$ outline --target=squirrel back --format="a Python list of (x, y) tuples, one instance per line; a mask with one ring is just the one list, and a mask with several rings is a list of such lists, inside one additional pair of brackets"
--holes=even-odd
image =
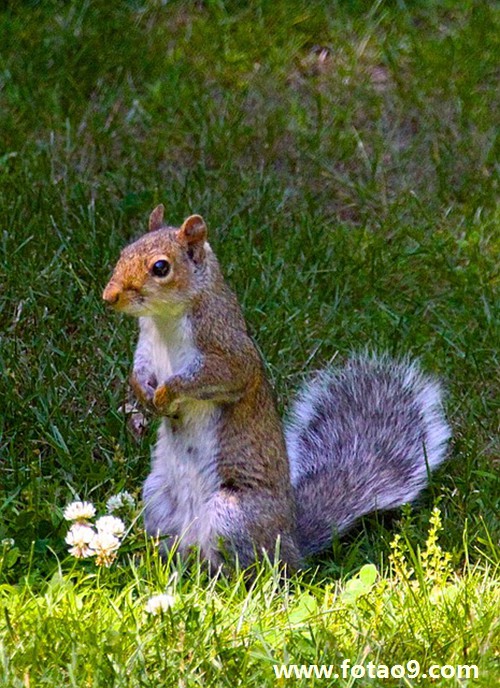
[(416, 363), (405, 359), (397, 361), (387, 355), (377, 356), (365, 353), (353, 356), (344, 367), (323, 370), (304, 388), (294, 405), (286, 430), (286, 441), (297, 508), (297, 525), (299, 548), (302, 556), (308, 556), (329, 547), (334, 533), (340, 534), (349, 528), (357, 518), (375, 510), (390, 509), (414, 500), (425, 486), (429, 473), (444, 460), (450, 432), (442, 410), (440, 385), (432, 378), (422, 373)]

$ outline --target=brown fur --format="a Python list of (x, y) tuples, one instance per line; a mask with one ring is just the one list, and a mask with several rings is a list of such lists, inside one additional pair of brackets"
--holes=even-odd
[[(174, 317), (188, 316), (196, 347), (201, 353), (200, 364), (193, 370), (175, 374), (166, 380), (160, 380), (151, 399), (140, 380), (132, 375), (131, 384), (139, 400), (155, 409), (160, 415), (167, 416), (180, 412), (182, 421), (182, 404), (189, 400), (211, 400), (221, 408), (217, 430), (218, 443), (216, 461), (221, 488), (213, 508), (224, 545), (235, 552), (243, 565), (249, 565), (257, 551), (273, 558), (278, 538), (282, 541), (281, 557), (292, 569), (298, 565), (299, 556), (295, 543), (295, 508), (282, 426), (270, 387), (265, 377), (263, 364), (255, 346), (248, 334), (245, 322), (236, 298), (224, 282), (217, 262), (206, 241), (206, 227), (199, 215), (188, 218), (179, 229), (169, 227), (157, 228), (163, 212), (155, 208), (150, 219), (151, 232), (123, 250), (103, 297), (117, 309), (135, 315)], [(150, 272), (157, 260), (169, 260), (171, 270), (168, 279), (157, 279)]]

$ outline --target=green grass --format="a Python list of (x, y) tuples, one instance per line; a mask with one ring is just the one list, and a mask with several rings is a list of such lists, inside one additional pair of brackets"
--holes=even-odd
[[(0, 539), (13, 538), (0, 561), (0, 686), (275, 685), (272, 663), (404, 663), (479, 664), (481, 677), (471, 685), (491, 686), (500, 673), (498, 371), (499, 359), (497, 115), (499, 12), (490, 2), (286, 2), (95, 2), (19, 2), (0, 10), (0, 497)], [(160, 563), (137, 523), (118, 561), (109, 571), (67, 558), (62, 507), (77, 494), (102, 506), (110, 495), (124, 488), (138, 495), (147, 470), (154, 428), (137, 443), (118, 410), (125, 398), (137, 324), (105, 311), (99, 297), (122, 245), (145, 230), (148, 213), (158, 201), (166, 204), (168, 221), (176, 224), (193, 211), (208, 221), (212, 243), (262, 351), (283, 410), (305, 374), (364, 346), (417, 356), (445, 382), (447, 412), (454, 432), (449, 459), (411, 514), (369, 517), (305, 571), (280, 588), (274, 571), (264, 565), (254, 588), (247, 590), (240, 579), (208, 581), (197, 565), (190, 570)], [(436, 574), (423, 555), (432, 508), (438, 502), (443, 522), (438, 559), (447, 565)], [(162, 618), (148, 618), (142, 610), (146, 599), (169, 585), (175, 590), (177, 604)], [(411, 577), (389, 559), (395, 534), (403, 537)], [(377, 581), (356, 583), (359, 569), (372, 562), (378, 569)], [(280, 679), (276, 685), (315, 685), (314, 679)], [(391, 678), (380, 685), (417, 685)], [(378, 685), (366, 677), (353, 685)]]

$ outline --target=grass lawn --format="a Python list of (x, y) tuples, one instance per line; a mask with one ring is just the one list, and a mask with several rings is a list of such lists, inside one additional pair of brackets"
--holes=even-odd
[[(493, 686), (500, 677), (500, 499), (498, 423), (500, 329), (498, 283), (500, 248), (497, 169), (499, 10), (487, 0), (395, 2), (256, 0), (247, 3), (213, 0), (204, 2), (29, 0), (4, 4), (0, 12), (0, 645), (0, 687), (85, 686)], [(119, 408), (125, 402), (137, 323), (106, 311), (100, 297), (121, 247), (145, 230), (149, 211), (161, 201), (172, 225), (195, 211), (205, 216), (213, 245), (264, 356), (283, 412), (301, 381), (310, 372), (363, 347), (416, 356), (445, 383), (447, 413), (454, 433), (449, 458), (417, 505), (388, 515), (372, 515), (283, 586), (271, 566), (263, 564), (251, 589), (240, 577), (208, 579), (196, 561), (188, 570), (176, 561), (163, 563), (141, 529), (139, 490), (148, 470), (154, 422), (141, 440), (134, 439)], [(109, 569), (68, 555), (63, 507), (75, 498), (89, 499), (102, 514), (108, 498), (125, 489), (137, 499), (118, 559)], [(334, 665), (339, 678), (275, 676), (282, 664)], [(150, 596), (168, 592), (172, 605), (156, 616), (144, 610)], [(372, 665), (404, 665), (405, 675), (371, 676)], [(432, 664), (449, 667), (441, 678), (421, 677)], [(459, 678), (458, 665), (476, 665), (477, 678)], [(339, 670), (343, 660), (362, 667), (353, 673)]]

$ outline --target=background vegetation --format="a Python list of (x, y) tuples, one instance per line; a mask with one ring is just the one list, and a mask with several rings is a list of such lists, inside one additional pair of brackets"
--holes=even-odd
[[(492, 686), (500, 671), (498, 408), (499, 337), (498, 286), (499, 241), (497, 155), (499, 10), (484, 0), (395, 2), (254, 0), (250, 2), (58, 1), (7, 3), (0, 12), (0, 429), (1, 494), (0, 683), (7, 686), (274, 685), (273, 663), (403, 662), (474, 663), (481, 667), (477, 685)], [(174, 564), (163, 566), (137, 526), (117, 564), (107, 571), (67, 558), (62, 507), (77, 494), (102, 506), (110, 495), (126, 488), (138, 497), (148, 466), (154, 427), (140, 443), (133, 439), (120, 412), (134, 345), (135, 323), (105, 311), (99, 298), (121, 247), (144, 230), (150, 209), (159, 202), (166, 204), (168, 220), (175, 225), (193, 211), (205, 215), (213, 245), (264, 355), (283, 410), (304, 374), (363, 346), (419, 356), (426, 368), (441, 376), (448, 390), (447, 411), (454, 433), (449, 462), (437, 473), (420, 504), (404, 516), (372, 516), (287, 586), (279, 588), (275, 572), (264, 565), (255, 588), (247, 591), (239, 579), (208, 581), (196, 565), (189, 573)], [(144, 616), (144, 600), (169, 585), (178, 601), (162, 618)], [(425, 545), (432, 506), (438, 502), (443, 523), (438, 545)], [(382, 685), (418, 685), (420, 680), (391, 680)], [(377, 580), (363, 568), (369, 561), (377, 566)], [(407, 553), (389, 543), (399, 535)], [(378, 685), (373, 679), (360, 679), (355, 685)]]

